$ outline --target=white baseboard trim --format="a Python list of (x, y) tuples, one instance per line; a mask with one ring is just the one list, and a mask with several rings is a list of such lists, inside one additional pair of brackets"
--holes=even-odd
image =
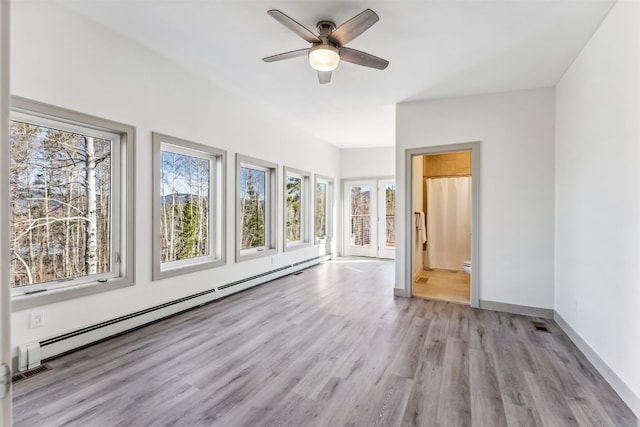
[(640, 419), (640, 397), (633, 392), (627, 385), (608, 365), (574, 329), (563, 319), (561, 315), (554, 311), (553, 319), (591, 363), (620, 397), (629, 407), (634, 414)]
[(550, 309), (512, 304), (485, 300), (479, 300), (479, 308), (484, 309), (509, 313), (549, 319), (553, 319), (554, 311)]
[(407, 297), (406, 294), (405, 289), (398, 288), (394, 288), (394, 296), (397, 297)]

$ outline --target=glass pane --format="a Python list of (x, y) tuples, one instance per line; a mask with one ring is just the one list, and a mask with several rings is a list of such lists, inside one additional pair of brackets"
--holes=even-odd
[(302, 179), (297, 177), (287, 176), (286, 191), (286, 210), (285, 214), (286, 228), (286, 237), (288, 242), (295, 242), (301, 240), (301, 191)]
[(316, 196), (315, 219), (315, 228), (316, 238), (321, 239), (326, 238), (326, 214), (327, 206), (326, 202), (327, 194), (327, 183), (316, 183)]
[(161, 151), (161, 189), (160, 206), (161, 262), (169, 262), (210, 255), (209, 235), (209, 205), (211, 164), (209, 160), (169, 151)]
[(370, 186), (365, 185), (363, 186), (355, 186), (351, 187), (351, 246), (369, 246), (371, 242), (370, 238), (371, 234), (370, 211)]
[(240, 211), (241, 233), (240, 245), (241, 249), (260, 248), (265, 246), (266, 238), (266, 232), (265, 228), (266, 214), (265, 198), (266, 192), (266, 171), (247, 167), (240, 167)]
[(395, 247), (395, 217), (396, 195), (396, 189), (394, 184), (385, 184), (385, 210), (386, 214), (385, 233), (385, 247)]
[(12, 120), (10, 132), (10, 193), (11, 213), (10, 218), (11, 286), (16, 287), (52, 281), (60, 281), (111, 271), (111, 141), (80, 134)]

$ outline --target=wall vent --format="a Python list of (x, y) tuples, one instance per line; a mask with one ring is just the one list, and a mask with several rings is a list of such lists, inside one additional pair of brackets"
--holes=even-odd
[(33, 369), (19, 373), (13, 376), (12, 377), (12, 383), (16, 383), (27, 379), (39, 374), (43, 373), (52, 369), (50, 365), (44, 364)]
[(532, 321), (532, 323), (535, 329), (538, 331), (550, 333), (550, 331), (548, 328), (545, 323), (537, 321)]

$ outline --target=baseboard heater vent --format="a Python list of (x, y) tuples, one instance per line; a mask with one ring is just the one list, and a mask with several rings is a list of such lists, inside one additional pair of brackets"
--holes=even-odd
[(52, 338), (40, 342), (40, 346), (42, 347), (80, 335), (89, 332), (99, 329), (153, 312), (187, 301), (216, 292), (216, 289), (212, 289), (189, 296), (185, 297), (166, 303), (133, 313), (87, 327)]
[(50, 365), (44, 364), (33, 369), (26, 371), (22, 372), (12, 376), (12, 383), (16, 383), (27, 379), (39, 374), (43, 373), (52, 369)]
[(222, 290), (242, 284), (260, 278), (298, 266), (304, 264), (321, 259), (320, 255), (315, 257), (311, 258), (272, 270), (252, 276), (220, 286), (219, 285), (218, 290)]
[(295, 267), (307, 263), (318, 260), (323, 260), (331, 257), (331, 254), (325, 254), (327, 255), (318, 256), (307, 259), (297, 262), (296, 262), (291, 265)]
[(42, 360), (48, 360), (60, 356), (137, 329), (175, 315), (209, 303), (217, 300), (218, 292), (250, 281), (279, 273), (278, 277), (283, 276), (282, 272), (310, 262), (326, 260), (331, 254), (314, 257), (259, 274), (226, 284), (192, 295), (96, 324), (41, 341), (39, 344), (41, 348), (45, 348)]
[(223, 285), (219, 286), (218, 289), (221, 290), (225, 289), (245, 283), (250, 281), (256, 279), (270, 275), (291, 268), (291, 264), (286, 266), (282, 267), (252, 276), (233, 282)]

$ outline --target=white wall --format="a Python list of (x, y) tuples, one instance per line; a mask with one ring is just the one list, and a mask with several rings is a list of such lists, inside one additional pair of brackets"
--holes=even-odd
[(390, 177), (395, 175), (395, 147), (375, 147), (373, 148), (352, 148), (340, 150), (340, 175), (342, 179), (372, 177)]
[[(235, 153), (241, 153), (283, 165), (339, 179), (339, 150), (333, 146), (292, 128), (249, 101), (235, 96), (200, 76), (192, 74), (151, 52), (135, 45), (87, 20), (47, 2), (13, 2), (12, 7), (12, 94), (136, 126), (136, 286), (49, 305), (38, 309), (44, 312), (45, 327), (28, 330), (29, 309), (13, 313), (12, 341), (15, 345), (52, 336), (206, 290), (216, 286), (312, 257), (320, 252), (316, 246), (240, 263), (234, 263), (235, 249)], [(152, 205), (152, 130), (227, 150), (227, 266), (155, 282), (151, 282)], [(281, 248), (281, 232), (277, 240)]]
[(617, 390), (640, 415), (640, 6), (638, 2), (619, 1), (557, 86), (556, 177), (556, 236), (555, 307), (557, 312), (631, 390), (631, 394)]
[[(399, 104), (397, 110), (396, 178), (398, 191), (397, 206), (397, 230), (405, 230), (405, 176), (406, 172), (405, 153), (406, 149), (477, 141), (481, 141), (480, 237), (480, 283), (479, 300), (549, 309), (553, 309), (554, 157), (554, 89), (548, 88), (489, 95)], [(406, 280), (403, 262), (396, 262), (396, 289), (404, 289)], [(404, 232), (397, 235), (397, 260), (406, 259)]]

